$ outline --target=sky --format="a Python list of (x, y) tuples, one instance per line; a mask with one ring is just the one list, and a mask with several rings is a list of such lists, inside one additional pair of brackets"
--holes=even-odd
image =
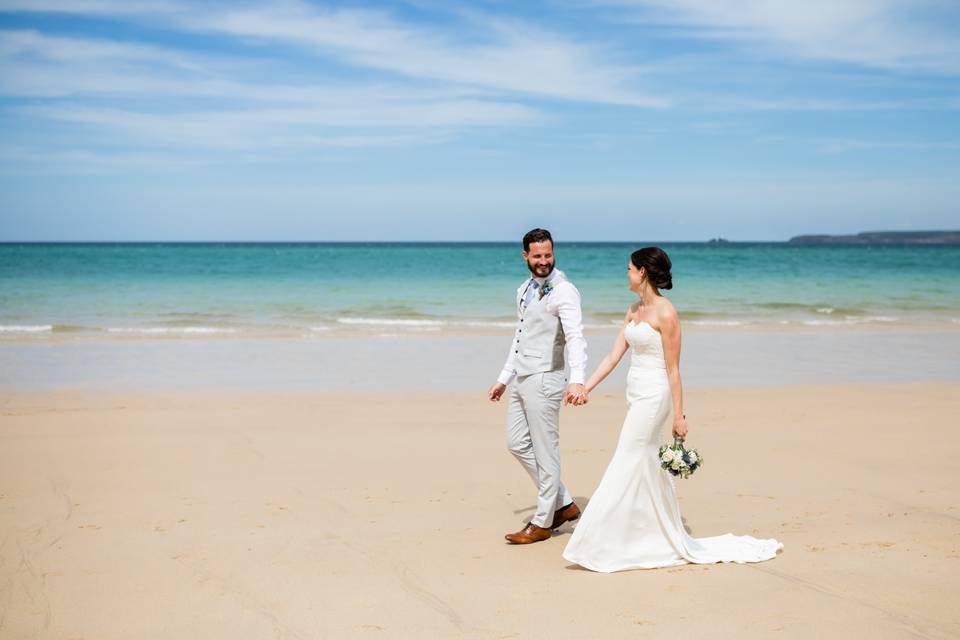
[(601, 0), (390, 2), (110, 0), (0, 0), (0, 241), (513, 241), (533, 226), (546, 227), (565, 240), (785, 240), (800, 233), (960, 229), (960, 2), (945, 0)]

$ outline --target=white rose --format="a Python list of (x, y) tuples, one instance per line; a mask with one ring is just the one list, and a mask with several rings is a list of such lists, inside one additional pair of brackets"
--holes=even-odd
[(682, 458), (677, 457), (679, 458), (675, 458), (671, 464), (671, 468), (675, 470), (679, 470), (684, 464)]
[(673, 451), (667, 447), (664, 451), (661, 457), (661, 460), (667, 463), (671, 462), (675, 459)]
[(690, 464), (696, 464), (697, 460), (697, 455), (695, 451), (690, 451), (689, 450), (688, 455), (690, 462)]

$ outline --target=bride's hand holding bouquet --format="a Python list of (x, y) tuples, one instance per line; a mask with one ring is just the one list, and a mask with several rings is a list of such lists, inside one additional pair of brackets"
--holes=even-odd
[(703, 460), (696, 449), (687, 449), (684, 445), (684, 439), (688, 431), (685, 418), (681, 413), (680, 418), (675, 418), (672, 431), (673, 431), (674, 441), (673, 445), (664, 445), (660, 447), (658, 454), (660, 466), (674, 476), (678, 476), (682, 478), (689, 478), (702, 464)]
[(672, 432), (675, 437), (679, 437), (681, 439), (685, 439), (688, 432), (688, 428), (684, 414), (674, 418)]

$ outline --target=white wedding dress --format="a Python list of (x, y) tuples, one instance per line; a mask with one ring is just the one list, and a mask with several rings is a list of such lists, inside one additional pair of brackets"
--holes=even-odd
[(659, 465), (658, 452), (662, 437), (670, 436), (673, 418), (673, 406), (660, 335), (650, 324), (630, 322), (625, 329), (625, 338), (633, 351), (626, 386), (628, 409), (616, 450), (601, 481), (579, 521), (563, 553), (563, 558), (594, 571), (609, 572), (641, 568), (667, 567), (686, 563), (757, 562), (773, 558), (784, 545), (774, 539), (759, 539), (729, 534), (703, 538), (691, 538), (683, 527), (672, 476)]

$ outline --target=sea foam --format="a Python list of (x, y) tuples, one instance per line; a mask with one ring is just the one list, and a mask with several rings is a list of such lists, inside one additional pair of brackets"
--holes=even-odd
[(126, 333), (151, 335), (162, 334), (228, 334), (237, 333), (238, 329), (228, 328), (202, 327), (111, 327), (106, 330), (111, 333)]
[(745, 324), (745, 322), (737, 320), (691, 320), (690, 324), (701, 326), (741, 326)]
[(357, 325), (386, 326), (434, 327), (446, 325), (445, 321), (438, 320), (416, 319), (378, 318), (352, 317), (341, 317), (336, 320), (339, 324)]
[(54, 329), (52, 325), (0, 325), (0, 333), (41, 333), (50, 332)]

